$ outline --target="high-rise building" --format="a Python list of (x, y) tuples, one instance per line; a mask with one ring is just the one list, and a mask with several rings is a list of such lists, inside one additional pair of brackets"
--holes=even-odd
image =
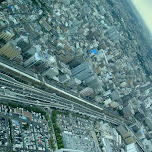
[(2, 31), (0, 34), (0, 39), (4, 40), (6, 42), (10, 40), (15, 34), (8, 31)]
[(96, 93), (100, 93), (98, 92), (102, 91), (102, 81), (98, 79), (100, 78), (92, 76), (90, 77), (87, 79), (86, 78), (85, 84), (86, 82), (87, 86), (93, 88)]
[(83, 56), (78, 56), (80, 57), (75, 57), (69, 64), (70, 68), (74, 68), (81, 64), (83, 61)]
[(42, 58), (40, 57), (38, 52), (35, 53), (35, 54), (24, 62), (24, 64), (27, 68), (28, 67), (39, 63), (38, 62), (40, 63), (42, 60)]
[(94, 73), (92, 67), (86, 62), (85, 62), (81, 64), (71, 70), (72, 72), (72, 77), (77, 78), (82, 81), (83, 81), (90, 77), (94, 75)]
[(21, 49), (19, 47), (18, 48), (14, 42), (10, 42), (6, 43), (1, 49), (0, 47), (0, 55), (4, 55), (5, 56), (11, 60), (18, 56), (21, 52)]
[(145, 122), (149, 129), (152, 131), (152, 120), (148, 117), (146, 117)]
[(101, 4), (98, 8), (102, 16), (103, 15), (106, 13), (106, 12), (103, 6)]
[(43, 51), (42, 53), (41, 46), (40, 45), (36, 45), (34, 46), (30, 49), (25, 52), (24, 57), (26, 59), (24, 63), (25, 66), (28, 67), (34, 65), (36, 65), (36, 67), (41, 64), (41, 63), (44, 59), (44, 56), (45, 52)]
[(34, 46), (32, 47), (26, 51), (24, 53), (23, 51), (24, 55), (34, 55), (37, 51), (37, 50)]
[(74, 78), (70, 81), (69, 81), (67, 85), (72, 88), (75, 87), (76, 87), (81, 84), (81, 81), (79, 79), (75, 78)]
[(42, 76), (46, 76), (53, 77), (58, 75), (59, 73), (58, 69), (55, 67), (50, 67), (42, 73)]
[(66, 54), (61, 53), (59, 56), (60, 61), (61, 61), (66, 64), (72, 61), (74, 57), (74, 53), (69, 51), (70, 52), (64, 53)]
[(99, 79), (95, 77), (92, 81), (90, 81), (87, 85), (92, 88), (102, 88), (102, 83)]
[(0, 29), (4, 28), (4, 26), (5, 28), (8, 23), (8, 21), (5, 16), (2, 12), (1, 10), (0, 17)]
[(120, 39), (120, 35), (116, 28), (117, 27), (112, 27), (110, 28), (109, 28), (105, 34), (109, 36), (107, 37), (109, 37), (111, 41), (115, 43), (116, 42)]
[(21, 37), (17, 43), (17, 47), (18, 45), (21, 49), (22, 53), (30, 49), (31, 47), (31, 45), (29, 44), (27, 39), (23, 37), (24, 38)]
[(81, 96), (86, 97), (88, 97), (95, 92), (92, 90), (94, 89), (87, 87), (86, 88), (82, 90), (79, 92)]
[(70, 76), (68, 74), (64, 74), (64, 75), (59, 76), (59, 79), (61, 83), (64, 83), (70, 80)]

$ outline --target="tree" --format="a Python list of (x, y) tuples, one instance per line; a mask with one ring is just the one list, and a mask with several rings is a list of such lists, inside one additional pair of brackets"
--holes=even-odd
[(52, 113), (52, 115), (57, 115), (57, 110), (53, 110)]
[(46, 120), (49, 121), (49, 115), (46, 115)]
[(54, 124), (54, 129), (57, 130), (58, 128), (57, 123)]
[(59, 145), (64, 143), (63, 142), (61, 139), (56, 142), (59, 144)]
[(24, 128), (22, 129), (28, 130), (29, 128), (29, 123), (28, 123), (22, 127)]
[(52, 122), (55, 123), (56, 123), (56, 118), (58, 117), (54, 116), (52, 118)]
[(56, 146), (52, 146), (52, 149), (55, 150), (56, 150)]
[(58, 133), (61, 133), (61, 131), (59, 127), (57, 129)]
[(64, 148), (63, 143), (58, 145), (59, 149)]
[(56, 134), (57, 138), (61, 135), (57, 132)]
[(62, 140), (62, 136), (59, 136), (58, 139), (61, 140)]

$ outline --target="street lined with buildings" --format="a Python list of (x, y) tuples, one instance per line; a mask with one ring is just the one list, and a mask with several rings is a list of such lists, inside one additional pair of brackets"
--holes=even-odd
[[(103, 109), (99, 109), (102, 111), (100, 112), (96, 112), (98, 111), (94, 110), (94, 105), (91, 104), (93, 108), (87, 107), (89, 108), (87, 108), (79, 103), (79, 104), (76, 103), (71, 100), (58, 96), (58, 95), (46, 92), (28, 85), (21, 84), (20, 82), (13, 82), (6, 80), (8, 79), (1, 78), (0, 80), (0, 84), (4, 87), (3, 90), (7, 89), (12, 91), (14, 93), (15, 97), (14, 96), (14, 101), (24, 102), (28, 104), (35, 104), (41, 106), (47, 107), (48, 108), (53, 107), (66, 110), (69, 110), (75, 113), (83, 114), (84, 115), (89, 116), (95, 119), (101, 119), (113, 124), (117, 125), (121, 125), (125, 123), (125, 122), (122, 118), (121, 120), (116, 118), (115, 116), (111, 117), (108, 115), (104, 114), (104, 113)], [(132, 134), (139, 146), (145, 151), (143, 147), (143, 146), (134, 133), (128, 128), (128, 129)], [(4, 95), (1, 96), (1, 99), (8, 99), (13, 100), (13, 97), (8, 94), (4, 91)], [(59, 92), (60, 90), (56, 88)], [(73, 96), (69, 94), (69, 96)], [(61, 92), (63, 93), (62, 89)], [(65, 94), (67, 94), (66, 91)]]
[[(1, 122), (0, 139), (0, 151), (8, 149), (15, 151), (42, 151), (61, 152), (65, 151), (86, 152), (120, 152), (141, 151), (152, 152), (152, 68), (151, 66), (152, 52), (151, 36), (145, 26), (138, 12), (130, 0), (123, 1), (105, 0), (44, 0), (1, 0), (0, 3), (0, 104), (0, 111), (4, 116), (0, 115)], [(46, 125), (44, 128), (35, 122), (41, 123), (44, 121)], [(4, 130), (5, 125), (9, 130)], [(43, 129), (48, 130), (44, 133)], [(8, 139), (6, 143), (6, 136)]]

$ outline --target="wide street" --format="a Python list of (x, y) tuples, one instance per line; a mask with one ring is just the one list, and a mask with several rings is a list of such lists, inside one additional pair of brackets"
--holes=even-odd
[(36, 75), (36, 78), (25, 73), (20, 71), (0, 62), (0, 67), (3, 67), (3, 70), (6, 72), (12, 73), (20, 76), (20, 78), (28, 80), (32, 83), (37, 83), (35, 84), (46, 89), (46, 91), (36, 88), (31, 85), (27, 85), (19, 82), (15, 80), (16, 79), (11, 80), (12, 78), (3, 73), (0, 77), (1, 94), (1, 99), (5, 99), (17, 101), (22, 102), (28, 104), (43, 106), (48, 108), (53, 107), (70, 111), (92, 117), (93, 118), (97, 119), (101, 119), (111, 123), (117, 125), (125, 124), (129, 129), (129, 130), (132, 134), (136, 140), (136, 141), (143, 151), (145, 151), (142, 144), (141, 143), (136, 136), (128, 126), (124, 119), (118, 116), (112, 114), (105, 109), (86, 101), (81, 98), (75, 96), (63, 90), (49, 84), (44, 81), (40, 81)]

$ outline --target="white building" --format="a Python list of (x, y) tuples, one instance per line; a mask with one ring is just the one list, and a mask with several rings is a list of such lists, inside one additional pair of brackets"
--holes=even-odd
[(31, 66), (37, 63), (39, 61), (43, 59), (38, 55), (38, 52), (36, 53), (31, 57), (24, 62), (24, 64), (26, 67)]
[(135, 143), (131, 143), (133, 144), (130, 144), (126, 146), (126, 152), (138, 152), (138, 151), (137, 147)]

